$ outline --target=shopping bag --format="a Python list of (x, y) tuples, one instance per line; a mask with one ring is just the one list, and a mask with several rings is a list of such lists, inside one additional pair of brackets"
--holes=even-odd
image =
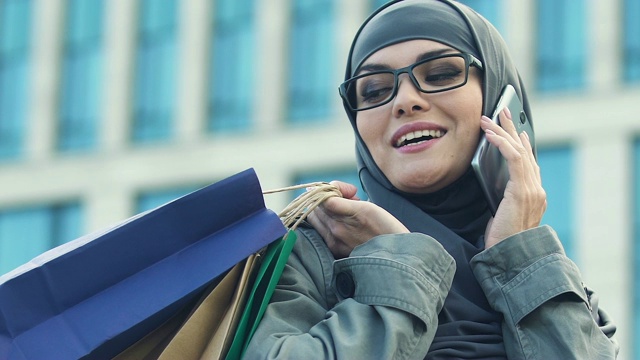
[(47, 252), (15, 270), (0, 277), (0, 359), (43, 359), (112, 358), (164, 324), (195, 300), (207, 286), (214, 286), (230, 268), (284, 235), (286, 230), (278, 216), (266, 208), (258, 180), (254, 170), (250, 169), (132, 218), (110, 229), (78, 239)]
[(183, 310), (174, 317), (114, 358), (114, 360), (124, 360), (155, 359), (164, 360), (180, 359), (184, 360), (193, 359), (222, 359), (224, 354), (228, 351), (236, 327), (247, 296), (248, 284), (255, 273), (257, 254), (253, 254), (233, 267), (220, 281), (206, 289), (200, 299), (186, 315)]
[(186, 317), (182, 312), (114, 358), (114, 360), (127, 360), (150, 359), (169, 360), (178, 359), (185, 360), (208, 359), (240, 359), (268, 304), (295, 242), (297, 236), (291, 230), (285, 237), (276, 241), (260, 252), (237, 264), (221, 281), (205, 291), (201, 301), (197, 302)]
[[(202, 300), (195, 305), (188, 316), (184, 316), (182, 312), (118, 356), (114, 360), (145, 359), (177, 359), (186, 360), (209, 359), (226, 359), (233, 360), (241, 358), (266, 309), (296, 241), (295, 229), (315, 207), (329, 197), (340, 195), (336, 188), (326, 183), (311, 183), (264, 192), (271, 193), (309, 187), (313, 188), (296, 198), (279, 214), (285, 226), (290, 229), (286, 235), (250, 257), (244, 262), (237, 265), (217, 284), (206, 290)], [(242, 276), (236, 275), (240, 272), (242, 268)]]
[(261, 320), (282, 273), (297, 238), (294, 231), (290, 230), (282, 240), (272, 243), (268, 248), (265, 254), (255, 280), (252, 285), (251, 291), (238, 325), (229, 349), (226, 354), (226, 360), (240, 360), (252, 336)]

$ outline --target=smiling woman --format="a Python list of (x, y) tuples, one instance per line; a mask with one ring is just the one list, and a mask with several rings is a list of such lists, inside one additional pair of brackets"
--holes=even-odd
[[(244, 358), (373, 359), (513, 358), (518, 359), (607, 359), (616, 357), (617, 345), (610, 338), (616, 330), (607, 316), (593, 304), (575, 264), (566, 255), (553, 229), (539, 225), (546, 208), (546, 197), (533, 148), (527, 135), (518, 135), (508, 110), (500, 112), (500, 126), (489, 119), (503, 89), (510, 84), (522, 101), (527, 118), (533, 119), (523, 84), (501, 37), (492, 25), (468, 7), (448, 0), (397, 0), (382, 6), (364, 22), (353, 41), (340, 94), (355, 135), (360, 180), (370, 201), (359, 201), (354, 185), (335, 181), (344, 196), (328, 199), (308, 216), (309, 226), (298, 229), (299, 238), (264, 317), (249, 346)], [(509, 180), (495, 217), (491, 212), (470, 164), (482, 135), (498, 149), (508, 164)]]

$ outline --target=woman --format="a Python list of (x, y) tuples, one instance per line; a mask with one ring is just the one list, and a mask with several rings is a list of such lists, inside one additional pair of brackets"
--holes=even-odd
[[(567, 258), (553, 230), (539, 224), (547, 204), (539, 172), (528, 137), (516, 133), (509, 111), (501, 113), (502, 128), (488, 120), (503, 88), (509, 83), (515, 87), (531, 120), (531, 113), (522, 83), (498, 32), (484, 19), (465, 6), (445, 0), (407, 0), (388, 3), (366, 20), (352, 44), (341, 94), (355, 133), (360, 179), (371, 202), (357, 201), (354, 186), (338, 182), (344, 198), (331, 198), (309, 216), (311, 227), (299, 230), (299, 238), (268, 309), (246, 353), (246, 358), (445, 359), (455, 358), (566, 359), (603, 359), (616, 357), (617, 347), (609, 338), (615, 329), (603, 315), (592, 307), (576, 266)], [(510, 179), (496, 214), (492, 217), (470, 165), (482, 132), (507, 160)]]

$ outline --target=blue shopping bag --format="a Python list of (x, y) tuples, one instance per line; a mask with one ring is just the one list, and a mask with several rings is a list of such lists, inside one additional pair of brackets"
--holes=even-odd
[(265, 207), (260, 184), (254, 171), (249, 169), (142, 214), (133, 217), (110, 229), (83, 237), (49, 251), (11, 272), (0, 277), (0, 359), (103, 359), (115, 356), (172, 317), (176, 312), (195, 299), (205, 287), (215, 284), (226, 271), (245, 258), (283, 236), (287, 232), (278, 216)]

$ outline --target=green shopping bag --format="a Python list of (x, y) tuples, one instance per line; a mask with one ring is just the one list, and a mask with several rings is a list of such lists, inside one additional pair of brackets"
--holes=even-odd
[(300, 223), (320, 204), (327, 199), (334, 196), (341, 196), (339, 190), (331, 184), (322, 182), (316, 182), (263, 192), (263, 194), (306, 188), (306, 192), (300, 195), (287, 206), (279, 215), (288, 231), (282, 239), (273, 243), (268, 246), (250, 292), (242, 314), (238, 323), (234, 337), (226, 357), (227, 360), (237, 360), (241, 359), (264, 314), (289, 257), (297, 238), (295, 230)]
[(297, 238), (294, 230), (290, 230), (282, 239), (271, 244), (266, 249), (250, 293), (245, 305), (244, 310), (237, 327), (236, 332), (229, 350), (226, 357), (227, 360), (234, 360), (241, 359), (267, 307), (286, 264)]

